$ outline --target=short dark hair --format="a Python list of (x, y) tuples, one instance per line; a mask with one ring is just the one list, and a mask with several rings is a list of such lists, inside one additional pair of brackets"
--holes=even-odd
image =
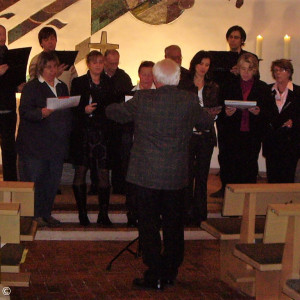
[(90, 63), (93, 59), (95, 59), (100, 56), (101, 57), (103, 57), (103, 55), (100, 51), (94, 50), (92, 51), (88, 54), (87, 53), (86, 60), (86, 64)]
[(54, 29), (51, 27), (44, 27), (39, 31), (38, 36), (38, 37), (40, 45), (41, 45), (43, 39), (46, 39), (50, 37), (50, 36), (54, 36), (57, 40), (57, 35), (55, 29)]
[(118, 51), (115, 49), (108, 49), (107, 51), (106, 49), (104, 56), (106, 57), (111, 54), (113, 55), (117, 55), (115, 54), (120, 55)]
[(200, 64), (202, 60), (202, 59), (206, 58), (210, 59), (210, 66), (208, 71), (205, 76), (206, 79), (212, 79), (212, 55), (207, 51), (201, 50), (195, 54), (190, 63), (190, 67), (189, 69), (191, 78), (194, 78), (196, 70), (196, 65)]
[(153, 69), (154, 63), (155, 62), (149, 61), (145, 61), (141, 62), (141, 63), (138, 69), (138, 73), (140, 73), (141, 69), (141, 68), (146, 67), (152, 67)]
[(271, 65), (271, 70), (273, 79), (275, 79), (274, 72), (274, 68), (277, 67), (278, 67), (287, 71), (289, 71), (290, 75), (289, 79), (292, 80), (292, 76), (294, 72), (293, 66), (290, 60), (286, 59), (280, 59), (273, 61)]
[(57, 56), (56, 56), (54, 52), (45, 52), (43, 51), (39, 54), (37, 62), (36, 67), (35, 77), (38, 77), (40, 74), (41, 76), (46, 65), (49, 61), (53, 61), (57, 63), (57, 65), (59, 65), (59, 61)]
[(242, 46), (244, 46), (246, 39), (247, 36), (245, 31), (242, 27), (238, 25), (233, 25), (235, 26), (230, 27), (227, 32), (226, 35), (226, 39), (227, 41), (231, 33), (235, 31), (239, 31), (240, 33), (242, 42)]

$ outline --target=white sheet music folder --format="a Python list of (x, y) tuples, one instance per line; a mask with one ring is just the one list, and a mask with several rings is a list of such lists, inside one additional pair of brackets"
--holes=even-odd
[(225, 100), (225, 106), (234, 107), (238, 109), (247, 109), (253, 107), (257, 105), (257, 102), (255, 101), (251, 101), (235, 100)]
[(80, 100), (80, 96), (66, 96), (68, 97), (48, 98), (47, 99), (47, 107), (48, 109), (59, 110), (74, 107), (78, 106)]

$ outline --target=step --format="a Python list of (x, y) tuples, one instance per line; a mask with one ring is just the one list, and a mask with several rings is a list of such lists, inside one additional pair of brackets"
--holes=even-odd
[[(113, 223), (113, 227), (105, 227), (96, 223), (97, 219), (97, 213), (88, 213), (91, 224), (85, 227), (80, 225), (78, 221), (78, 216), (77, 212), (67, 211), (56, 211), (51, 215), (62, 222), (62, 224), (58, 226), (44, 227), (38, 228), (35, 238), (35, 240), (91, 240), (97, 241), (101, 240), (106, 241), (128, 241), (132, 240), (138, 236), (138, 232), (136, 228), (126, 227), (127, 218), (125, 212), (120, 211), (110, 212), (109, 217)], [(185, 229), (185, 240), (192, 240), (213, 239), (213, 237), (205, 231), (198, 227), (189, 227)], [(216, 214), (209, 214), (209, 217), (220, 217), (220, 213)]]

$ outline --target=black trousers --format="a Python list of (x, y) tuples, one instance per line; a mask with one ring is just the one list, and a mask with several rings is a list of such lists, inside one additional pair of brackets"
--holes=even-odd
[(2, 157), (3, 173), (3, 177), (4, 181), (17, 181), (16, 153), (15, 140), (15, 136), (17, 116), (15, 111), (3, 114), (0, 114), (0, 129), (1, 145)]
[(296, 153), (291, 151), (290, 153), (274, 153), (266, 156), (266, 165), (268, 182), (271, 183), (294, 183), (295, 175), (296, 168), (298, 160)]
[(219, 155), (220, 163), (223, 166), (220, 170), (222, 185), (225, 187), (227, 183), (257, 183), (258, 167), (258, 158), (261, 146), (260, 139), (254, 134), (250, 132), (240, 132), (236, 136), (232, 137), (228, 136), (228, 140), (224, 141), (222, 151)]
[[(144, 263), (150, 268), (145, 272), (144, 277), (148, 280), (155, 280), (161, 278), (174, 280), (178, 274), (178, 269), (182, 262), (184, 254), (184, 236), (183, 215), (184, 205), (183, 200), (184, 190), (159, 190), (147, 188), (135, 185), (134, 187), (138, 203), (138, 216), (139, 220), (138, 224), (140, 244)], [(163, 252), (162, 249), (160, 231), (161, 225), (163, 233)]]
[(187, 189), (187, 193), (185, 206), (185, 210), (189, 212), (192, 216), (195, 221), (203, 221), (207, 219), (207, 183), (210, 166), (210, 164), (214, 146), (214, 142), (210, 134), (205, 134), (200, 135), (193, 134), (190, 140), (189, 147), (189, 185)]

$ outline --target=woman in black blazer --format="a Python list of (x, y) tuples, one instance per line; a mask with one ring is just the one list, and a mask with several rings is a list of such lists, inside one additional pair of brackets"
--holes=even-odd
[(73, 183), (73, 190), (76, 201), (78, 207), (80, 224), (86, 226), (90, 224), (87, 214), (86, 202), (87, 198), (86, 192), (87, 188), (86, 183), (86, 175), (89, 168), (93, 167), (97, 169), (98, 185), (99, 213), (97, 223), (104, 225), (110, 225), (112, 224), (108, 216), (108, 212), (110, 193), (108, 162), (107, 151), (107, 133), (108, 121), (104, 112), (107, 105), (108, 94), (105, 82), (100, 76), (103, 70), (104, 62), (104, 56), (98, 51), (92, 51), (87, 55), (86, 62), (89, 69), (87, 74), (74, 79), (71, 86), (71, 95), (81, 95), (79, 106), (73, 109), (73, 128), (71, 136), (71, 158), (75, 166), (75, 173)]
[(66, 85), (56, 78), (57, 71), (59, 62), (57, 57), (52, 53), (43, 52), (38, 56), (37, 67), (37, 78), (27, 83), (24, 88), (21, 97), (19, 110), (20, 122), (17, 139), (17, 146), (20, 181), (31, 181), (35, 183), (35, 217), (39, 226), (55, 225), (61, 223), (51, 216), (51, 212), (53, 204), (59, 184), (63, 167), (63, 163), (68, 151), (69, 138), (71, 129), (71, 113), (70, 109), (58, 110), (53, 111), (47, 108), (47, 98), (52, 97), (68, 96), (68, 89)]
[(222, 89), (221, 94), (222, 101), (227, 100), (256, 101), (256, 106), (246, 109), (241, 110), (233, 107), (225, 106), (220, 116), (219, 125), (222, 127), (220, 131), (222, 133), (223, 149), (219, 157), (220, 164), (222, 164), (221, 173), (222, 186), (224, 190), (227, 183), (256, 183), (258, 172), (258, 158), (261, 147), (264, 125), (264, 106), (271, 98), (271, 88), (264, 82), (259, 79), (258, 60), (252, 53), (244, 53), (239, 59), (237, 64), (239, 75), (225, 83)]
[(276, 82), (271, 86), (273, 96), (266, 110), (266, 128), (263, 143), (263, 153), (266, 159), (267, 177), (269, 183), (290, 183), (294, 182), (295, 173), (298, 157), (300, 127), (299, 124), (300, 113), (299, 109), (300, 103), (300, 87), (292, 83), (293, 67), (290, 61), (286, 59), (280, 59), (272, 62), (271, 69), (272, 75)]
[[(186, 224), (190, 224), (198, 226), (202, 223), (201, 222), (207, 219), (207, 183), (211, 159), (214, 147), (217, 143), (215, 129), (213, 125), (209, 130), (200, 131), (195, 128), (189, 144), (189, 184), (186, 195)], [(211, 63), (212, 59), (210, 53), (206, 51), (199, 51), (193, 58), (190, 64), (189, 77), (181, 82), (181, 87), (198, 95), (200, 106), (204, 107), (213, 118), (216, 119), (217, 114), (221, 112), (221, 107), (219, 103), (219, 88), (217, 84), (211, 80)]]

